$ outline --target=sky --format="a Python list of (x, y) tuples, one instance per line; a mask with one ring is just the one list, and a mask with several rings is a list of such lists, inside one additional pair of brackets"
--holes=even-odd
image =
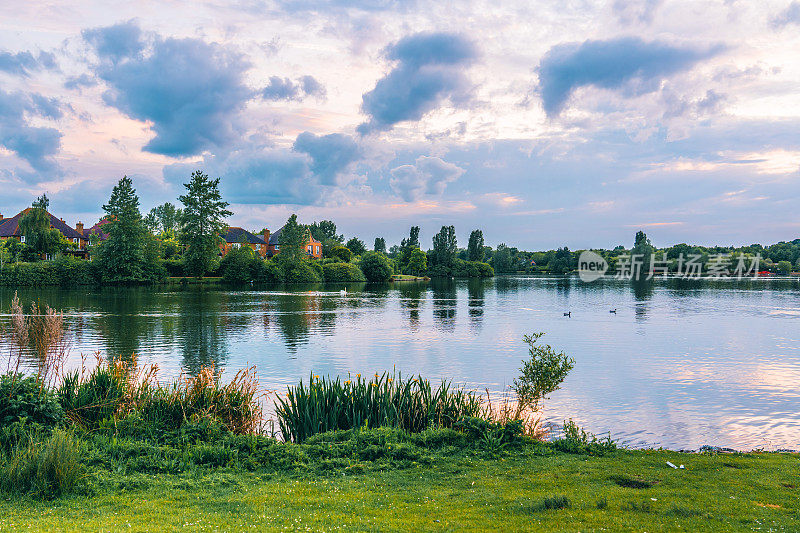
[(166, 200), (175, 203), (192, 171), (199, 169), (216, 178), (234, 214), (227, 223), (251, 229), (278, 229), (293, 212), (305, 223), (331, 218), (346, 236), (358, 236), (369, 244), (379, 235), (396, 244), (416, 224), (424, 247), (442, 225), (454, 225), (462, 247), (472, 229), (482, 229), (487, 245), (505, 243), (525, 250), (629, 246), (640, 228), (659, 246), (680, 243), (738, 245), (800, 238), (800, 2), (727, 0), (561, 1), (516, 1), (282, 0), (75, 2), (7, 2), (0, 4), (0, 213), (11, 217), (45, 191), (51, 199), (51, 212), (71, 223), (96, 223), (115, 183), (125, 174), (133, 179), (144, 212)]

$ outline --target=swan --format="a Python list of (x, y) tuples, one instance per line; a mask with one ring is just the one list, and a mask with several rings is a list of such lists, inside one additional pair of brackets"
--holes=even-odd
[(347, 291), (346, 288), (344, 289), (339, 291), (339, 293), (341, 296), (345, 296), (347, 295)]

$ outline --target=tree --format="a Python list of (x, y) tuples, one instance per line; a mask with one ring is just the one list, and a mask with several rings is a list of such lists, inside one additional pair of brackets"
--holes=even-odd
[(222, 200), (219, 188), (220, 177), (212, 180), (205, 174), (198, 170), (192, 173), (190, 181), (184, 185), (188, 191), (178, 199), (184, 206), (181, 222), (180, 241), (187, 247), (184, 257), (184, 268), (188, 274), (200, 277), (211, 269), (219, 251), (220, 234), (226, 230), (224, 219), (233, 213), (227, 209), (229, 203)]
[(418, 276), (427, 271), (427, 254), (418, 248), (412, 248), (408, 255), (408, 261), (404, 268), (403, 272), (407, 274)]
[(359, 256), (366, 252), (366, 248), (365, 243), (356, 237), (353, 237), (349, 240), (348, 240), (345, 246), (355, 255)]
[(513, 270), (513, 264), (510, 250), (505, 243), (502, 243), (497, 246), (492, 258), (492, 265), (496, 272), (509, 272)]
[(304, 226), (298, 223), (296, 214), (292, 214), (282, 229), (279, 237), (280, 255), (282, 259), (294, 262), (301, 261), (306, 258), (305, 247), (308, 235), (308, 229)]
[(387, 249), (386, 247), (386, 243), (385, 239), (381, 237), (377, 237), (374, 242), (374, 251), (386, 254)]
[(633, 275), (635, 279), (642, 279), (646, 278), (651, 266), (651, 258), (654, 252), (654, 248), (643, 231), (638, 231), (635, 236), (635, 240), (634, 245), (631, 251), (631, 258), (632, 264), (641, 264), (641, 271), (638, 272), (634, 270)]
[(337, 229), (336, 225), (333, 221), (325, 220), (318, 222), (313, 222), (308, 228), (314, 238), (322, 242), (327, 239), (334, 240), (341, 244), (344, 240), (344, 235), (337, 235)]
[(442, 226), (440, 232), (433, 237), (433, 255), (435, 266), (450, 269), (455, 261), (457, 249), (457, 241), (454, 226)]
[(364, 253), (361, 259), (360, 266), (363, 273), (367, 280), (371, 282), (379, 282), (389, 280), (393, 274), (393, 270), (390, 262), (386, 255), (381, 252), (377, 252), (373, 251)]
[(471, 232), (469, 239), (467, 252), (468, 260), (473, 261), (483, 261), (484, 255), (484, 240), (482, 231), (476, 229)]
[(328, 257), (338, 259), (344, 262), (349, 262), (353, 255), (351, 251), (346, 247), (339, 245), (331, 248)]
[(420, 228), (417, 226), (412, 226), (410, 229), (409, 239), (402, 239), (400, 246), (399, 257), (399, 264), (403, 270), (408, 264), (410, 260), (410, 254), (415, 249), (419, 249), (420, 244), (419, 241), (419, 236)]
[(99, 246), (99, 262), (104, 280), (114, 283), (139, 283), (152, 280), (153, 266), (147, 262), (158, 263), (157, 250), (156, 257), (152, 257), (153, 251), (152, 244), (153, 238), (148, 234), (139, 209), (139, 200), (130, 178), (124, 176), (113, 189), (108, 203), (102, 206), (108, 221), (104, 229), (109, 235), (108, 239)]
[(777, 263), (777, 271), (783, 274), (787, 274), (790, 273), (792, 269), (792, 265), (790, 261), (784, 260), (782, 260)]
[(145, 223), (153, 234), (166, 233), (173, 236), (179, 228), (180, 217), (182, 216), (182, 210), (178, 208), (170, 202), (167, 202), (151, 209), (145, 219)]
[(21, 217), (19, 224), (21, 234), (25, 237), (26, 245), (37, 255), (49, 255), (64, 251), (67, 242), (59, 231), (50, 227), (50, 216), (48, 212), (49, 200), (45, 193), (33, 202), (31, 209)]

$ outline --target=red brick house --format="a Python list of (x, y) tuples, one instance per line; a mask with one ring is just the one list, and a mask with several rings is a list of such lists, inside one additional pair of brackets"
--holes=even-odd
[[(270, 257), (280, 253), (280, 236), (284, 228), (281, 228), (271, 235), (268, 229), (264, 231), (264, 239), (268, 242), (267, 252), (267, 256)], [(306, 252), (309, 257), (320, 259), (322, 256), (322, 243), (314, 238), (309, 231), (305, 245)]]
[[(68, 250), (67, 253), (85, 257), (87, 253), (88, 238), (83, 231), (83, 224), (79, 222), (74, 229), (66, 224), (64, 220), (57, 218), (48, 212), (50, 220), (50, 228), (58, 230), (65, 238), (77, 246), (77, 250)], [(21, 234), (19, 226), (20, 221), (24, 215), (33, 208), (27, 208), (11, 218), (4, 218), (0, 214), (0, 240), (4, 241), (11, 238), (15, 239), (23, 243), (25, 242), (25, 236)]]
[(238, 248), (242, 246), (248, 246), (258, 253), (263, 258), (267, 257), (268, 250), (267, 241), (269, 238), (269, 231), (265, 230), (263, 238), (247, 231), (240, 227), (229, 227), (227, 232), (223, 237), (224, 243), (220, 243), (221, 256), (225, 255), (233, 248)]

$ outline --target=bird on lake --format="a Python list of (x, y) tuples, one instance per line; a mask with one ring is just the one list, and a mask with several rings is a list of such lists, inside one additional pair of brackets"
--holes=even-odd
[(571, 317), (571, 312), (572, 311), (563, 313), (563, 316), (570, 317)]
[(609, 311), (609, 313), (611, 313), (616, 314), (617, 310), (616, 308)]
[(339, 291), (339, 294), (343, 296), (345, 296), (347, 293), (346, 287), (345, 289)]

